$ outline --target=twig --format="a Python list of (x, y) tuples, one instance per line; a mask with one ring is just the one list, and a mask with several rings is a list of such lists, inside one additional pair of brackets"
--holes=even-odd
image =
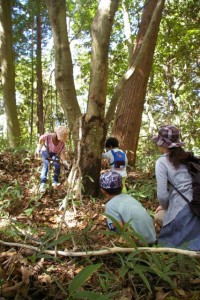
[[(70, 173), (72, 174), (70, 174), (71, 180), (70, 178), (69, 186), (67, 192), (67, 194), (63, 201), (62, 208), (64, 208), (63, 214), (61, 220), (60, 224), (59, 225), (58, 231), (56, 235), (56, 240), (57, 240), (60, 234), (62, 227), (65, 222), (66, 225), (65, 218), (67, 208), (67, 204), (71, 193), (73, 189), (76, 176), (77, 172), (77, 164), (74, 164)], [(72, 236), (72, 241), (74, 248), (75, 250), (76, 248), (75, 242), (73, 237)], [(57, 256), (57, 244), (55, 247), (55, 256)], [(73, 207), (75, 211), (75, 208), (74, 203), (73, 203)], [(70, 231), (68, 227), (69, 233)], [(72, 201), (73, 202), (73, 198)], [(63, 206), (64, 203), (64, 207)]]
[(79, 120), (79, 139), (77, 149), (77, 160), (78, 176), (78, 190), (81, 204), (83, 207), (82, 194), (82, 186), (81, 177), (82, 179), (80, 164), (81, 154), (81, 150), (82, 134), (82, 117), (80, 117)]
[[(83, 205), (82, 199), (81, 186), (81, 178), (80, 159), (81, 155), (80, 154), (81, 150), (82, 132), (82, 117), (80, 117), (79, 120), (79, 137), (77, 155), (77, 160), (74, 164), (71, 171), (68, 179), (69, 185), (66, 196), (64, 199), (64, 210), (61, 221), (59, 227), (56, 237), (56, 241), (57, 240), (61, 231), (64, 222), (66, 224), (65, 220), (65, 216), (67, 207), (67, 203), (70, 195), (75, 185), (75, 181), (77, 173), (78, 171), (78, 189), (81, 205)], [(72, 248), (76, 249), (76, 246), (74, 238), (72, 237), (73, 246), (75, 246)], [(73, 199), (72, 197), (72, 202), (74, 211), (75, 211), (75, 207), (74, 204)], [(55, 251), (57, 254), (57, 246), (56, 244)]]
[[(170, 253), (174, 253), (186, 255), (191, 257), (195, 257), (200, 258), (200, 251), (193, 251), (174, 248), (170, 248), (158, 247), (159, 248), (153, 247), (146, 247), (130, 248), (114, 247), (112, 248), (108, 248), (99, 250), (91, 251), (81, 251), (77, 252), (71, 251), (57, 251), (57, 254), (61, 256), (70, 257), (68, 256), (75, 257), (81, 257), (96, 256), (100, 256), (109, 254), (118, 253), (147, 252), (152, 252), (159, 253), (163, 252)], [(42, 250), (36, 247), (29, 245), (10, 242), (7, 242), (0, 240), (0, 244), (6, 246), (24, 248), (30, 249), (37, 252), (44, 253), (52, 255), (55, 255), (55, 251), (51, 250)]]

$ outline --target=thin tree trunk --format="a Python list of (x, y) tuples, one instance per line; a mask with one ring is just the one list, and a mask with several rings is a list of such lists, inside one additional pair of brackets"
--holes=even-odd
[(17, 112), (16, 100), (15, 95), (15, 80), (14, 59), (13, 42), (11, 13), (12, 1), (10, 0), (0, 0), (0, 56), (2, 76), (2, 80), (3, 96), (7, 121), (7, 127), (8, 141), (11, 147), (14, 148), (20, 144), (20, 130)]
[(66, 19), (66, 0), (55, 0), (57, 1), (49, 0), (45, 0), (47, 7), (53, 34), (54, 43), (55, 51), (55, 76), (56, 84), (60, 97), (62, 106), (66, 116), (70, 130), (71, 130), (74, 142), (77, 143), (78, 137), (79, 118), (81, 115), (80, 107), (79, 107), (77, 99), (73, 75), (73, 68), (71, 55), (68, 37)]
[(42, 37), (41, 18), (41, 5), (39, 1), (36, 3), (37, 7), (37, 14), (36, 18), (37, 30), (37, 45), (36, 58), (37, 64), (36, 62), (37, 70), (37, 100), (38, 98), (37, 105), (37, 126), (39, 135), (42, 135), (44, 132), (44, 125), (43, 106), (43, 87), (42, 68), (42, 52), (41, 47)]
[(118, 105), (113, 127), (112, 130), (112, 135), (117, 137), (119, 139), (122, 149), (128, 150), (128, 155), (129, 163), (133, 165), (135, 164), (136, 156), (136, 151), (138, 143), (139, 135), (142, 119), (143, 108), (145, 100), (146, 90), (149, 76), (153, 61), (153, 56), (158, 34), (160, 22), (164, 5), (164, 1), (150, 0), (144, 9), (135, 47), (132, 58), (132, 66), (141, 53), (141, 46), (144, 41), (144, 37), (147, 32), (151, 21), (152, 30), (148, 40), (147, 41), (147, 45), (145, 51), (141, 57), (140, 63), (135, 71), (125, 85)]
[(33, 17), (32, 31), (31, 48), (31, 104), (30, 121), (30, 143), (32, 146), (33, 136), (33, 127), (34, 111), (34, 44), (33, 37), (34, 23), (34, 19)]

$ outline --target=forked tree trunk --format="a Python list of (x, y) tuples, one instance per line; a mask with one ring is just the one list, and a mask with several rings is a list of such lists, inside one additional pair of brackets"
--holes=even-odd
[(20, 144), (20, 131), (18, 118), (17, 114), (17, 110), (15, 94), (15, 78), (14, 61), (13, 40), (12, 31), (11, 8), (11, 0), (0, 0), (0, 60), (1, 64), (2, 80), (3, 96), (7, 121), (7, 127), (8, 141), (11, 147), (14, 148)]
[(137, 69), (126, 83), (123, 90), (117, 109), (112, 131), (112, 135), (119, 139), (122, 149), (128, 150), (128, 154), (129, 164), (135, 165), (136, 155), (136, 151), (138, 143), (140, 129), (141, 125), (143, 109), (145, 100), (146, 90), (149, 76), (153, 61), (153, 56), (157, 38), (161, 18), (164, 5), (164, 1), (150, 0), (145, 7), (143, 11), (142, 19), (138, 34), (136, 41), (136, 45), (133, 51), (132, 64), (137, 58), (138, 54), (152, 17), (153, 13), (157, 9), (155, 20), (152, 20), (154, 28), (148, 41), (145, 53)]
[(105, 134), (104, 132), (105, 128), (104, 123), (107, 87), (108, 67), (108, 54), (111, 34), (114, 16), (118, 6), (118, 0), (109, 0), (105, 1), (100, 1), (100, 3), (95, 17), (92, 24), (92, 51), (90, 81), (88, 104), (86, 115), (83, 121), (82, 152), (81, 150), (81, 167), (83, 183), (83, 186), (88, 189), (84, 193), (97, 196), (99, 188), (99, 177), (101, 166), (101, 156)]
[[(108, 68), (108, 54), (111, 32), (114, 19), (114, 15), (117, 9), (118, 0), (101, 0), (95, 17), (92, 26), (92, 50), (91, 71), (88, 104), (86, 115), (81, 118), (82, 140), (81, 139), (80, 167), (84, 192), (93, 196), (97, 195), (99, 187), (99, 177), (101, 165), (101, 155), (104, 133), (104, 121), (106, 97), (107, 78)], [(56, 83), (57, 87), (69, 126), (72, 131), (74, 143), (76, 147), (79, 131), (79, 123), (81, 115), (79, 106), (77, 100), (73, 77), (73, 71), (72, 62), (67, 33), (66, 16), (66, 7), (65, 0), (45, 0), (48, 10), (53, 33), (55, 50), (55, 63)]]

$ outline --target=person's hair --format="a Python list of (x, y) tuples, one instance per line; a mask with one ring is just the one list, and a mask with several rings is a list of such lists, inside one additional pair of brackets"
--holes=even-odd
[(110, 189), (101, 188), (104, 190), (110, 195), (117, 195), (121, 194), (122, 190), (122, 187), (117, 187), (119, 188), (108, 188)]
[(193, 153), (191, 152), (187, 152), (181, 147), (176, 147), (172, 148), (168, 148), (169, 152), (168, 151), (169, 159), (169, 160), (177, 170), (181, 163), (186, 163), (193, 157)]
[(114, 147), (119, 147), (119, 142), (116, 138), (112, 137), (111, 137), (107, 139), (105, 145), (106, 148), (110, 148), (111, 147), (116, 148)]

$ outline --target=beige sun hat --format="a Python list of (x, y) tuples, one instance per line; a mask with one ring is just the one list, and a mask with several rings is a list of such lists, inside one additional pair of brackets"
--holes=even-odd
[(67, 128), (64, 126), (59, 126), (55, 128), (55, 132), (57, 136), (58, 140), (60, 140), (62, 142), (66, 142), (66, 141), (68, 137), (69, 132)]

